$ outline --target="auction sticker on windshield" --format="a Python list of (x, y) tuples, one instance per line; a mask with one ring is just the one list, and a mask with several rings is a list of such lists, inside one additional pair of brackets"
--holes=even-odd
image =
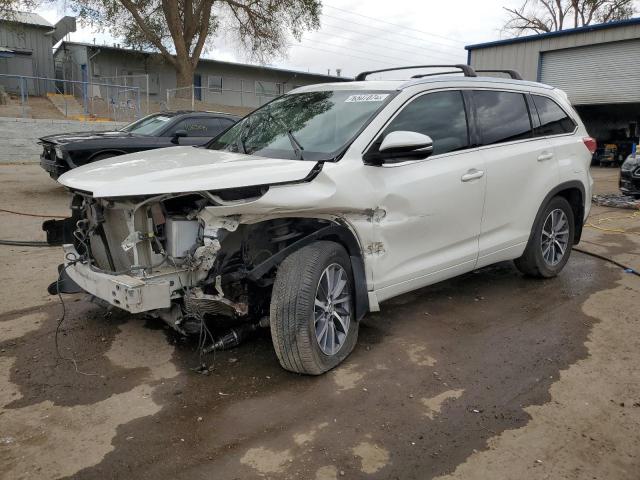
[(388, 97), (389, 94), (355, 94), (357, 95), (352, 95), (348, 97), (345, 101), (345, 103), (350, 102), (381, 102)]

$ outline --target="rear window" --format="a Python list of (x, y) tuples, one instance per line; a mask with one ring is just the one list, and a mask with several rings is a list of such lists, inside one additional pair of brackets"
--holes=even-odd
[(483, 146), (497, 143), (513, 141), (532, 137), (532, 127), (525, 96), (519, 93), (496, 91), (474, 91), (474, 102), (476, 106), (477, 118), (480, 128)]
[(541, 136), (563, 134), (573, 132), (576, 126), (574, 122), (556, 102), (547, 97), (536, 95), (532, 95), (533, 100), (540, 120), (540, 126), (535, 129), (536, 136)]

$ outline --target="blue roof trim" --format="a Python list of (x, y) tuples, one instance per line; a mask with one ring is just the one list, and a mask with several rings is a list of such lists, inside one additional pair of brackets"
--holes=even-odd
[(489, 47), (519, 43), (531, 41), (536, 41), (549, 38), (582, 33), (600, 30), (631, 25), (636, 25), (640, 24), (640, 17), (599, 24), (591, 25), (558, 31), (509, 39), (469, 45), (465, 46), (465, 49), (470, 51)]

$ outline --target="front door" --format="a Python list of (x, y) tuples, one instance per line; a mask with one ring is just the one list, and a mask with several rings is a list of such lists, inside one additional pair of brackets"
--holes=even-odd
[(374, 284), (379, 301), (473, 269), (476, 263), (485, 187), (484, 164), (476, 148), (471, 148), (465, 104), (462, 93), (454, 89), (424, 94), (410, 101), (388, 125), (371, 148), (376, 149), (384, 136), (393, 131), (414, 131), (428, 135), (433, 139), (434, 152), (429, 158), (367, 167), (366, 174), (379, 189), (381, 202), (377, 213), (385, 217), (373, 225), (378, 241), (372, 252)]

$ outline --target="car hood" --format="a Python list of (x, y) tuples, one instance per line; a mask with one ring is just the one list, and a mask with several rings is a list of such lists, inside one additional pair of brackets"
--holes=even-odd
[(111, 138), (120, 138), (133, 136), (132, 133), (119, 131), (103, 131), (101, 132), (77, 132), (58, 134), (41, 137), (40, 140), (46, 142), (62, 145), (70, 143), (80, 142), (84, 142), (92, 140), (103, 140)]
[(288, 182), (301, 181), (310, 174), (316, 162), (295, 160), (275, 159), (187, 146), (180, 146), (119, 156), (91, 163), (74, 169), (62, 175), (57, 181), (70, 188), (90, 192), (96, 197), (115, 197), (216, 190)]

